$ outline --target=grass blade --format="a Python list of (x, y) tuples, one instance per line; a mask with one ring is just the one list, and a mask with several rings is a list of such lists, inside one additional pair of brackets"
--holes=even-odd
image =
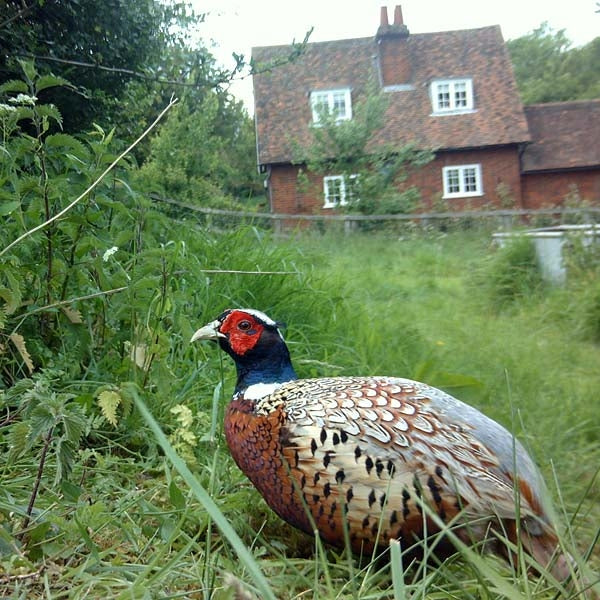
[(241, 561), (247, 569), (262, 597), (271, 600), (276, 600), (275, 594), (254, 558), (208, 493), (199, 482), (173, 448), (162, 430), (139, 395), (134, 391), (133, 395), (134, 403), (145, 421), (154, 434), (165, 454), (197, 499), (203, 506), (214, 522), (229, 542)]
[(390, 557), (392, 577), (392, 583), (394, 596), (394, 600), (406, 600), (406, 592), (404, 580), (404, 574), (401, 551), (400, 541), (396, 539), (392, 539), (390, 542)]

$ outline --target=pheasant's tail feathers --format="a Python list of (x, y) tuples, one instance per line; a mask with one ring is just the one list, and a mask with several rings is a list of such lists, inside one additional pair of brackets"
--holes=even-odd
[(566, 581), (572, 574), (576, 566), (574, 559), (568, 554), (563, 553), (559, 546), (557, 537), (552, 533), (547, 533), (537, 536), (532, 536), (525, 530), (521, 532), (521, 540), (523, 547), (534, 559), (536, 563), (542, 571), (548, 571), (557, 581), (562, 582)]
[(522, 533), (522, 542), (525, 549), (529, 552), (541, 569), (549, 572), (557, 581), (566, 585), (568, 589), (574, 592), (575, 588), (583, 594), (577, 597), (593, 600), (600, 600), (600, 594), (595, 586), (591, 586), (586, 575), (582, 574), (575, 559), (567, 552), (562, 550), (555, 535), (551, 534), (546, 534), (536, 537), (532, 537)]

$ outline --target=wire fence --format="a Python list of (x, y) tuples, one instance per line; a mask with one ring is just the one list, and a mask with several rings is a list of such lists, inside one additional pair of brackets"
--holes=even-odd
[(190, 222), (213, 229), (229, 229), (247, 224), (279, 234), (289, 234), (295, 231), (338, 232), (349, 234), (360, 232), (387, 232), (397, 234), (422, 230), (435, 230), (445, 232), (463, 230), (510, 231), (527, 227), (535, 228), (550, 227), (567, 224), (589, 224), (600, 223), (600, 207), (584, 205), (573, 207), (555, 207), (536, 209), (512, 209), (472, 210), (402, 214), (368, 215), (351, 213), (326, 215), (318, 214), (285, 214), (208, 208), (155, 195), (150, 196), (157, 208), (172, 218), (182, 221)]

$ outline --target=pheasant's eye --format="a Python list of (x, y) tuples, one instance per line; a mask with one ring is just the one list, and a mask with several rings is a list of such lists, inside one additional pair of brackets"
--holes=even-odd
[(238, 329), (242, 330), (243, 331), (247, 331), (251, 329), (252, 325), (250, 321), (246, 320), (241, 320), (238, 325)]

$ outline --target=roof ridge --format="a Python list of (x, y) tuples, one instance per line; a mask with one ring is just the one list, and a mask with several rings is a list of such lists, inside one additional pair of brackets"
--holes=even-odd
[[(431, 32), (413, 33), (411, 32), (407, 39), (438, 35), (450, 35), (469, 32), (474, 32), (486, 30), (501, 30), (500, 24), (495, 24), (478, 27), (449, 30), (444, 30)], [(345, 42), (374, 42), (376, 38), (375, 35), (350, 38), (346, 38), (326, 40), (312, 41), (307, 42), (307, 47), (314, 47), (319, 45), (344, 43)], [(294, 41), (292, 43), (269, 45), (252, 46), (251, 50), (282, 48), (288, 48), (294, 46)]]
[(600, 98), (593, 98), (589, 99), (577, 99), (561, 101), (545, 102), (536, 103), (525, 105), (524, 106), (525, 109), (532, 108), (539, 108), (556, 107), (581, 104), (581, 105), (588, 104), (600, 104)]

